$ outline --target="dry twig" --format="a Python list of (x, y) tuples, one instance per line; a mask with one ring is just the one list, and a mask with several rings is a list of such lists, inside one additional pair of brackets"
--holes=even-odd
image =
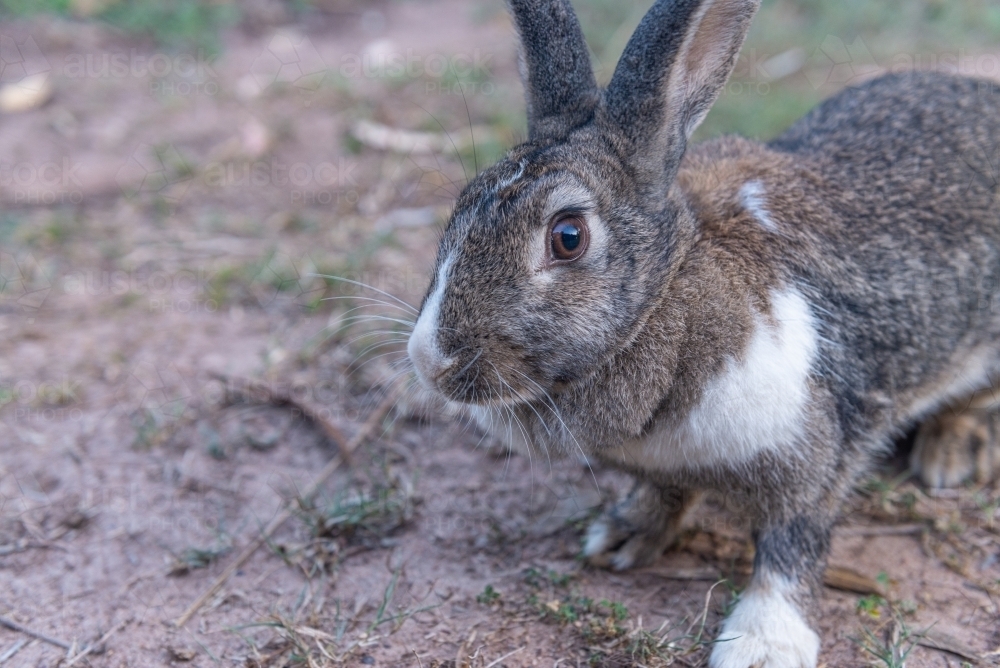
[(36, 639), (23, 638), (17, 642), (2, 655), (0, 655), (0, 665), (2, 665), (14, 656), (22, 649), (39, 641)]
[(0, 625), (12, 630), (61, 648), (68, 650), (72, 648), (71, 644), (49, 636), (24, 626), (4, 616), (0, 616)]
[(832, 588), (866, 595), (871, 594), (886, 595), (885, 588), (875, 580), (846, 567), (828, 566), (824, 575), (824, 585)]
[(66, 668), (73, 666), (77, 661), (94, 652), (100, 650), (110, 637), (125, 626), (132, 621), (132, 618), (127, 618), (121, 622), (107, 632), (95, 643), (90, 644), (77, 654), (65, 664)]
[(526, 645), (519, 648), (507, 653), (491, 662), (484, 667), (487, 668), (492, 668), (500, 663), (506, 659), (526, 649)]
[(340, 454), (346, 463), (350, 463), (350, 450), (344, 447), (348, 442), (340, 428), (326, 417), (321, 407), (265, 382), (253, 379), (227, 376), (213, 371), (210, 376), (224, 384), (227, 397), (235, 396), (246, 402), (267, 403), (278, 406), (288, 406), (300, 411), (305, 417), (318, 426), (325, 436), (340, 448)]
[(981, 657), (972, 649), (968, 645), (946, 633), (935, 629), (931, 629), (919, 635), (916, 641), (917, 644), (924, 647), (952, 654), (966, 661), (976, 664), (980, 663)]

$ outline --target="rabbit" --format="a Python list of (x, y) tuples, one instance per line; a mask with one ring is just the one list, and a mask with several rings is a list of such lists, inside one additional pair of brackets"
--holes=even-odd
[(934, 488), (957, 486), (970, 479), (980, 483), (986, 483), (996, 478), (1000, 470), (1000, 406), (991, 391), (987, 390), (968, 397), (962, 397), (960, 403), (952, 404), (920, 425), (911, 454), (911, 468), (927, 486)]
[[(833, 526), (854, 484), (902, 434), (986, 389), (1000, 365), (1000, 310), (991, 306), (1000, 291), (1000, 214), (996, 160), (1000, 153), (1000, 89), (990, 82), (932, 73), (891, 73), (839, 92), (766, 145), (731, 135), (688, 146), (691, 137), (726, 83), (760, 0), (657, 0), (636, 28), (606, 88), (597, 87), (578, 21), (568, 0), (508, 0), (521, 43), (521, 70), (527, 97), (528, 139), (465, 185), (443, 234), (430, 284), (406, 348), (420, 386), (450, 405), (463, 407), (510, 446), (582, 455), (635, 476), (635, 489), (596, 521), (585, 536), (584, 554), (595, 563), (623, 570), (656, 559), (671, 542), (701, 492), (719, 490), (744, 511), (755, 541), (754, 574), (717, 635), (708, 663), (714, 668), (802, 668), (816, 666), (820, 648), (815, 612)], [(914, 463), (928, 479), (954, 482), (948, 454), (975, 430), (950, 421), (926, 431)]]

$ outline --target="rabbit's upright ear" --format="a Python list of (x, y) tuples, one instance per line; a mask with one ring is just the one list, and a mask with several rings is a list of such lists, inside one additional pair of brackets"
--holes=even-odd
[(521, 40), (521, 67), (527, 102), (529, 136), (532, 140), (548, 136), (561, 137), (573, 128), (591, 119), (600, 98), (600, 93), (594, 78), (586, 45), (578, 20), (568, 0), (508, 0)]
[(605, 94), (604, 121), (612, 123), (610, 134), (620, 145), (619, 150), (635, 167), (640, 184), (654, 190), (669, 186), (684, 153), (688, 139), (707, 113), (728, 79), (760, 0), (657, 0), (645, 16), (628, 43)]

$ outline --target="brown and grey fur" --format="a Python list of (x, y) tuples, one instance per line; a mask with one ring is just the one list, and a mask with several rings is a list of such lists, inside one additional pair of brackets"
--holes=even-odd
[[(825, 562), (831, 527), (853, 483), (901, 432), (984, 388), (1000, 365), (1000, 227), (997, 163), (1000, 152), (1000, 88), (988, 82), (933, 74), (889, 75), (846, 90), (821, 105), (768, 145), (731, 136), (689, 147), (686, 142), (728, 78), (757, 0), (659, 0), (638, 27), (606, 91), (594, 85), (581, 33), (567, 0), (510, 0), (522, 41), (530, 139), (467, 184), (444, 235), (429, 295), (435, 295), (436, 325), (431, 342), (444, 364), (416, 363), (421, 381), (449, 400), (474, 407), (486, 424), (513, 416), (521, 426), (509, 432), (529, 447), (583, 454), (631, 472), (639, 482), (631, 495), (597, 522), (591, 559), (623, 568), (654, 558), (665, 548), (698, 490), (717, 489), (738, 497), (752, 523), (757, 549), (752, 592), (766, 602), (781, 595), (808, 621)], [(654, 435), (681, 429), (713, 380), (744, 359), (757, 332), (783, 326), (773, 300), (783, 289), (803, 298), (816, 337), (794, 442), (704, 464), (654, 466), (634, 453)], [(580, 193), (577, 205), (608, 228), (603, 247), (538, 279), (536, 239), (544, 238), (553, 193)], [(739, 638), (716, 645), (713, 667), (815, 666), (815, 647), (781, 647), (781, 639), (764, 637), (754, 646)], [(932, 469), (949, 439), (968, 444), (976, 425), (941, 420), (917, 450)], [(768, 220), (748, 205), (744, 189), (750, 182), (762, 197)], [(996, 453), (993, 429), (984, 448), (987, 462)]]

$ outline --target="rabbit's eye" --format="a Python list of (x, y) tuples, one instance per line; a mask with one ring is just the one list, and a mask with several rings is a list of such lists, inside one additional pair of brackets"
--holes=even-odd
[(550, 240), (552, 258), (559, 261), (571, 261), (577, 259), (585, 252), (588, 242), (588, 230), (583, 219), (576, 216), (567, 216), (557, 220), (551, 227)]

